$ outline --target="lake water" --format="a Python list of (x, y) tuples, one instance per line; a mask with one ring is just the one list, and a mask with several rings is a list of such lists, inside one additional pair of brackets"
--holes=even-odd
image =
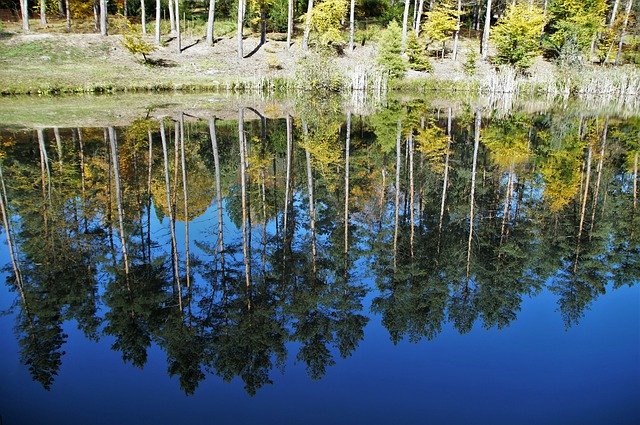
[(0, 124), (0, 147), (3, 281), (0, 291), (0, 423), (17, 424), (577, 424), (640, 424), (640, 218), (638, 166), (640, 149), (640, 115), (565, 105), (495, 108), (477, 103), (406, 100), (356, 110), (331, 103), (228, 102), (209, 109), (174, 103), (140, 112), (79, 117), (61, 107), (48, 125), (45, 115)]

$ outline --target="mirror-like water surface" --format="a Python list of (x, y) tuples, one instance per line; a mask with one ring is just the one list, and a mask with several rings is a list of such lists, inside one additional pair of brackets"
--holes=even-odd
[(107, 424), (178, 423), (509, 423), (638, 423), (640, 391), (640, 207), (638, 203), (640, 118), (555, 110), (503, 113), (487, 109), (435, 107), (412, 101), (361, 115), (315, 104), (301, 112), (267, 118), (264, 110), (242, 107), (223, 115), (201, 112), (145, 115), (125, 126), (8, 128), (0, 131), (0, 180), (5, 283), (0, 290), (0, 330), (0, 413), (4, 424), (75, 423)]

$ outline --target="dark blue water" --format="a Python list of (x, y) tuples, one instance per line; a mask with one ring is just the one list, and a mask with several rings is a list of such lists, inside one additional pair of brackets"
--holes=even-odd
[[(261, 152), (275, 151), (279, 209), (266, 222), (267, 245), (263, 252), (259, 176), (251, 173), (251, 290), (245, 290), (242, 228), (238, 221), (240, 200), (236, 122), (218, 128), (223, 154), (224, 235), (227, 252), (228, 283), (210, 268), (219, 265), (219, 256), (211, 251), (217, 241), (217, 209), (213, 186), (213, 166), (207, 128), (192, 124), (187, 151), (189, 201), (207, 208), (190, 215), (189, 236), (193, 294), (189, 299), (185, 282), (185, 229), (180, 180), (169, 190), (178, 192), (176, 230), (184, 310), (180, 312), (171, 276), (171, 240), (159, 133), (154, 128), (153, 194), (150, 206), (135, 200), (146, 193), (146, 162), (137, 163), (143, 177), (135, 179), (126, 161), (125, 129), (119, 129), (126, 243), (129, 248), (132, 286), (144, 284), (134, 267), (150, 263), (140, 246), (148, 236), (153, 242), (152, 255), (163, 267), (157, 323), (149, 318), (149, 339), (144, 363), (135, 367), (110, 329), (113, 296), (126, 288), (117, 219), (113, 218), (113, 250), (108, 247), (107, 209), (116, 217), (115, 194), (108, 208), (102, 190), (91, 201), (74, 185), (60, 177), (52, 134), (46, 133), (53, 187), (46, 209), (31, 208), (42, 203), (41, 171), (35, 133), (30, 130), (13, 134), (19, 142), (2, 163), (15, 240), (27, 294), (26, 307), (18, 293), (4, 230), (0, 261), (4, 268), (0, 293), (0, 409), (3, 424), (498, 424), (640, 424), (640, 289), (637, 270), (637, 239), (629, 169), (620, 158), (627, 154), (622, 139), (610, 141), (601, 185), (609, 196), (594, 195), (597, 159), (594, 155), (589, 200), (582, 209), (582, 185), (559, 211), (550, 211), (541, 181), (550, 176), (538, 170), (551, 162), (541, 148), (528, 161), (537, 166), (518, 170), (518, 184), (510, 190), (506, 170), (491, 164), (495, 152), (481, 146), (478, 184), (471, 253), (467, 256), (469, 229), (469, 189), (474, 135), (456, 118), (455, 166), (441, 235), (438, 231), (442, 174), (416, 165), (416, 181), (422, 181), (423, 211), (416, 204), (415, 237), (411, 240), (410, 212), (398, 205), (400, 221), (394, 219), (394, 149), (379, 155), (374, 132), (352, 136), (350, 224), (346, 275), (343, 266), (343, 168), (334, 164), (336, 177), (323, 172), (321, 162), (312, 162), (315, 183), (317, 264), (313, 262), (311, 220), (304, 148), (296, 144), (295, 151), (291, 234), (294, 262), (281, 273), (284, 203), (283, 145), (274, 142)], [(57, 264), (47, 266), (64, 272), (49, 282), (42, 262), (74, 244), (80, 233), (95, 243), (81, 251), (93, 266), (96, 310), (92, 314), (69, 313), (75, 304), (60, 294), (77, 280), (65, 281), (65, 274), (80, 266)], [(36, 378), (24, 358), (24, 328), (16, 328), (24, 316), (61, 323), (64, 340), (59, 350), (64, 352), (48, 386)], [(259, 375), (232, 374), (223, 380), (224, 365), (239, 363), (243, 374), (264, 345), (285, 348), (267, 351), (266, 381), (251, 388), (247, 382)], [(106, 182), (108, 150), (102, 143), (102, 132), (85, 132), (86, 160), (105, 165), (92, 171), (96, 183)], [(180, 380), (186, 369), (170, 367), (176, 355), (203, 374), (191, 388)], [(63, 129), (64, 162), (77, 165), (70, 130)], [(380, 194), (380, 163), (387, 169), (387, 195), (382, 210), (375, 210)], [(170, 339), (174, 319), (195, 332), (197, 337)], [(270, 120), (268, 140), (281, 140), (284, 120)], [(93, 340), (78, 325), (89, 316), (99, 321)], [(87, 214), (101, 231), (82, 231), (77, 211)], [(410, 199), (409, 174), (402, 174), (401, 205)], [(236, 335), (224, 322), (243, 323), (243, 318), (253, 320)], [(60, 303), (53, 317), (36, 312), (48, 303)], [(587, 168), (588, 147), (579, 146), (577, 164)], [(341, 353), (341, 328), (352, 345)], [(261, 135), (259, 124), (252, 122), (248, 134)], [(493, 120), (481, 122), (483, 131), (491, 132)], [(344, 127), (336, 129), (336, 141), (344, 140)], [(48, 213), (45, 232), (38, 210)], [(302, 357), (305, 346), (316, 349)], [(152, 290), (135, 299), (149, 299)], [(514, 190), (505, 207), (502, 199)], [(144, 159), (146, 145), (137, 152)], [(399, 229), (394, 250), (394, 228)], [(376, 155), (387, 158), (376, 164)]]

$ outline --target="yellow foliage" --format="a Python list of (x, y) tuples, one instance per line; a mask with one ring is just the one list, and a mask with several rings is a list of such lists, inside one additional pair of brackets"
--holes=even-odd
[(417, 137), (416, 135), (417, 150), (422, 153), (429, 164), (430, 168), (436, 173), (441, 174), (444, 172), (444, 158), (446, 158), (449, 141), (449, 136), (446, 135), (444, 130), (432, 123), (424, 129), (419, 130)]

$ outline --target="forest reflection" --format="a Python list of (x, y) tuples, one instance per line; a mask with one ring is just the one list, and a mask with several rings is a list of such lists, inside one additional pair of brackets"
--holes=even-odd
[(392, 106), (365, 117), (332, 108), (316, 108), (297, 116), (269, 119), (253, 108), (239, 108), (236, 119), (198, 118), (183, 113), (158, 119), (144, 118), (120, 128), (46, 128), (0, 131), (0, 205), (9, 256), (7, 284), (16, 294), (16, 330), (22, 362), (45, 388), (51, 388), (62, 361), (66, 339), (62, 324), (73, 320), (89, 340), (108, 339), (126, 362), (142, 368), (153, 343), (166, 353), (168, 374), (177, 377), (183, 390), (191, 395), (209, 372), (228, 380), (239, 377), (250, 395), (271, 381), (271, 371), (290, 355), (305, 364), (310, 377), (319, 380), (338, 357), (349, 358), (363, 339), (368, 321), (381, 319), (393, 342), (435, 339), (447, 322), (464, 334), (475, 326), (504, 328), (517, 318), (523, 299), (548, 289), (557, 297), (558, 311), (567, 327), (578, 323), (593, 300), (614, 287), (637, 284), (640, 273), (638, 183), (640, 119), (553, 111), (504, 115), (486, 110), (435, 109), (419, 103)]

